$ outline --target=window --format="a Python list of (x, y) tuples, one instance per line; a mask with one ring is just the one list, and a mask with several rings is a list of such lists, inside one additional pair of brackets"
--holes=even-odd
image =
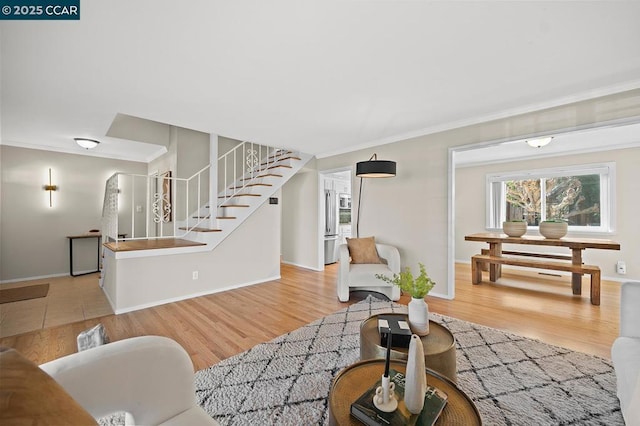
[(487, 176), (487, 228), (496, 229), (502, 228), (502, 221), (518, 219), (527, 221), (528, 226), (537, 227), (542, 220), (561, 219), (567, 221), (570, 230), (589, 232), (613, 232), (615, 163), (599, 164), (517, 172), (500, 174), (491, 174)]

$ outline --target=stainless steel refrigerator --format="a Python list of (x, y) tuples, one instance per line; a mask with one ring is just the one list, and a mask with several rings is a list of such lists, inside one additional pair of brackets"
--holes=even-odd
[(338, 250), (337, 248), (339, 243), (338, 226), (339, 210), (337, 193), (333, 190), (325, 190), (325, 224), (324, 247), (324, 263), (329, 264), (337, 262), (338, 258)]

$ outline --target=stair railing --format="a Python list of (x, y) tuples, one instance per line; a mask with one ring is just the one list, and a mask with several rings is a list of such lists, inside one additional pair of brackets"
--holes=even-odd
[(218, 158), (218, 168), (219, 172), (218, 179), (220, 195), (217, 204), (218, 207), (222, 206), (235, 196), (240, 193), (257, 178), (267, 173), (276, 163), (284, 158), (290, 152), (284, 149), (266, 146), (245, 141), (239, 144)]
[(118, 172), (109, 178), (106, 182), (105, 187), (101, 225), (101, 231), (103, 239), (103, 242), (108, 242), (117, 241), (118, 237)]
[[(150, 175), (115, 173), (106, 181), (102, 218), (102, 232), (105, 242), (116, 242), (126, 240), (157, 238), (181, 238), (194, 228), (198, 227), (206, 218), (204, 211), (209, 201), (208, 191), (210, 180), (210, 166), (209, 164), (188, 178), (178, 178), (171, 176), (170, 172)], [(189, 220), (196, 210), (196, 221)]]
[(102, 231), (105, 242), (115, 242), (129, 240), (156, 238), (182, 238), (192, 230), (206, 223), (205, 227), (212, 228), (216, 217), (216, 208), (221, 206), (240, 193), (259, 178), (264, 177), (274, 165), (291, 153), (285, 149), (270, 147), (249, 142), (242, 142), (218, 158), (218, 169), (219, 199), (214, 203), (209, 201), (209, 188), (212, 171), (209, 164), (187, 179), (174, 177), (169, 173), (146, 175), (137, 174), (115, 173), (106, 181), (102, 218)]

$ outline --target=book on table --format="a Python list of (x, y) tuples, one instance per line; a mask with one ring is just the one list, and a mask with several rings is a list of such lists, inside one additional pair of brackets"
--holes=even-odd
[(434, 424), (442, 412), (447, 402), (447, 394), (440, 390), (432, 386), (428, 385), (425, 395), (425, 404), (420, 414), (413, 414), (408, 411), (403, 401), (405, 376), (401, 373), (393, 369), (389, 372), (390, 380), (395, 383), (395, 393), (398, 400), (398, 408), (394, 411), (389, 413), (378, 410), (373, 403), (373, 398), (376, 392), (376, 388), (381, 385), (381, 378), (361, 395), (352, 405), (349, 413), (363, 423), (370, 426), (402, 426), (406, 425), (413, 426), (430, 426)]

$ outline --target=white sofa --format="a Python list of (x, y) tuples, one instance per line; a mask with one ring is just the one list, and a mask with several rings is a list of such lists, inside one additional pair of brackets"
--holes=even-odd
[(624, 418), (627, 426), (640, 426), (640, 282), (627, 282), (622, 284), (620, 307), (620, 335), (614, 342), (611, 352), (612, 359), (616, 374), (617, 384), (617, 392)]
[(219, 425), (196, 403), (193, 365), (188, 354), (178, 343), (168, 338), (156, 336), (145, 336), (127, 339), (111, 343), (67, 356), (41, 365), (40, 368), (51, 376), (86, 410), (96, 419), (117, 412), (126, 412), (125, 419), (126, 424), (175, 426), (176, 425)]
[(384, 244), (376, 243), (376, 249), (380, 258), (387, 263), (373, 264), (354, 264), (350, 263), (349, 249), (346, 243), (339, 246), (339, 265), (337, 289), (337, 294), (340, 301), (345, 302), (349, 300), (349, 293), (350, 289), (374, 291), (379, 292), (387, 296), (390, 300), (397, 301), (400, 297), (400, 288), (385, 282), (375, 277), (376, 274), (382, 274), (392, 278), (394, 273), (399, 275), (400, 271), (400, 257), (399, 252), (396, 247)]

